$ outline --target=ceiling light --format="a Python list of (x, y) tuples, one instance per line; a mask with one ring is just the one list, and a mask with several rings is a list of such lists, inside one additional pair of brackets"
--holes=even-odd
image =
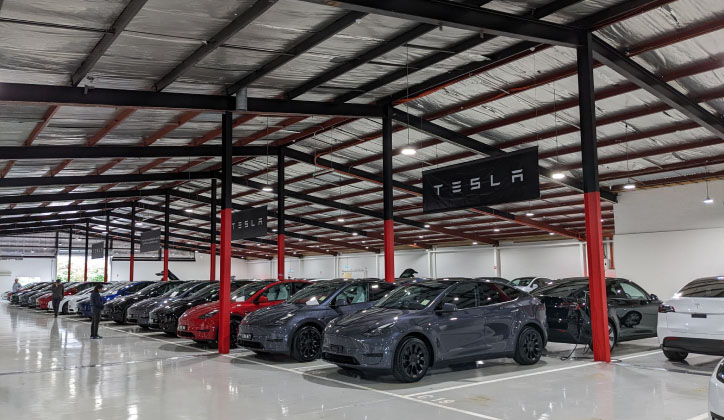
[(566, 174), (562, 172), (558, 171), (560, 172), (554, 172), (551, 176), (552, 178), (556, 180), (560, 180), (566, 178)]
[(275, 228), (271, 230), (274, 232), (277, 232), (277, 229)]
[(410, 146), (406, 146), (401, 150), (401, 154), (409, 156), (415, 155), (416, 154), (416, 150)]
[(424, 227), (426, 228), (430, 228), (430, 225), (429, 224), (425, 224)]
[(367, 246), (365, 246), (365, 249), (369, 249), (369, 247)]
[(533, 217), (535, 214), (531, 212), (527, 212), (525, 215), (528, 217)]
[(184, 210), (186, 211), (184, 212), (191, 213), (193, 212), (193, 209), (188, 208)]
[(354, 236), (358, 236), (358, 233), (357, 232), (353, 232), (352, 235)]
[(623, 189), (628, 190), (632, 190), (636, 189), (636, 185), (633, 183), (628, 183), (623, 186)]
[(420, 237), (422, 240), (423, 236), (424, 235), (419, 235), (419, 239)]
[(550, 237), (551, 236), (555, 235), (555, 233), (553, 232), (549, 232)]
[(339, 217), (338, 219), (337, 217), (337, 222), (340, 222), (341, 223), (345, 221), (345, 219), (341, 217)]
[(299, 240), (298, 238), (298, 242), (300, 242), (304, 240), (300, 238)]
[(495, 228), (494, 231), (495, 232), (500, 232), (500, 229), (499, 228)]
[(472, 242), (472, 245), (477, 245), (478, 243), (479, 242), (476, 241)]
[(262, 191), (268, 192), (272, 192), (273, 190), (270, 186), (266, 185), (262, 188)]
[(707, 197), (704, 201), (703, 199), (703, 203), (705, 204), (713, 204), (714, 202), (714, 200), (708, 196)]

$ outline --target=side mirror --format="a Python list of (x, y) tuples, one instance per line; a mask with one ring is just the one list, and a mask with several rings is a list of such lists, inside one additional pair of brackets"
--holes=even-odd
[(650, 296), (653, 301), (659, 300), (658, 296), (654, 294), (651, 294)]
[(338, 307), (347, 306), (348, 304), (346, 297), (342, 296), (338, 296), (335, 301), (335, 307)]
[(442, 314), (446, 314), (455, 312), (457, 309), (456, 305), (452, 303), (443, 303), (443, 304), (439, 311)]
[(262, 303), (268, 303), (269, 301), (268, 297), (266, 296), (261, 296), (257, 298), (257, 304)]

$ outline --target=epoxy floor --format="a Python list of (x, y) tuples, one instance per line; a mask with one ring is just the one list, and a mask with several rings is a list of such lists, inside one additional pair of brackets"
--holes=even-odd
[(436, 370), (416, 384), (399, 384), (392, 377), (355, 378), (322, 361), (302, 365), (286, 358), (262, 358), (240, 349), (225, 357), (189, 341), (110, 322), (102, 323), (102, 340), (89, 340), (90, 325), (85, 320), (66, 316), (55, 319), (48, 313), (12, 307), (5, 302), (0, 305), (0, 419), (106, 420), (119, 419), (387, 419), (402, 420), (447, 419), (666, 419), (681, 420), (706, 419), (708, 378), (719, 358), (693, 355), (684, 363), (676, 364), (666, 361), (653, 339), (621, 344), (612, 355), (617, 361), (609, 365), (591, 362), (591, 354), (577, 350), (573, 359), (561, 360), (574, 346), (549, 344), (549, 352), (536, 366), (520, 367), (511, 360), (499, 359), (479, 364)]

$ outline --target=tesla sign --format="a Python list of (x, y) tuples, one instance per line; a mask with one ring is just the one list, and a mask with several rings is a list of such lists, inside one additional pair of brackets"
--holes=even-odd
[(161, 234), (160, 230), (150, 230), (141, 233), (140, 242), (140, 252), (157, 252), (160, 248), (160, 238)]
[(234, 240), (254, 238), (266, 235), (267, 233), (267, 207), (265, 206), (234, 213), (232, 216), (231, 230), (231, 239)]
[(469, 208), (477, 206), (499, 204), (540, 198), (538, 155), (537, 147), (534, 147), (502, 155), (423, 172), (423, 213), (432, 213), (449, 210)]
[(96, 242), (98, 243), (93, 243), (91, 246), (91, 257), (92, 259), (103, 258), (104, 256), (104, 242)]

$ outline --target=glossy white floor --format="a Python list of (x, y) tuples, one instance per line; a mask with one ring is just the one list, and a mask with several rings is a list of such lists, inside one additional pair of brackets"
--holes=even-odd
[(241, 350), (224, 357), (188, 341), (105, 322), (101, 330), (102, 340), (89, 340), (89, 324), (75, 317), (54, 318), (49, 314), (9, 306), (5, 301), (0, 306), (0, 419), (108, 420), (115, 419), (410, 419), (673, 419), (678, 420), (705, 419), (707, 382), (717, 358), (693, 355), (685, 365), (667, 362), (652, 339), (622, 344), (613, 355), (619, 361), (609, 365), (590, 362), (589, 355), (577, 351), (578, 358), (563, 361), (559, 358), (568, 354), (573, 346), (550, 344), (549, 354), (533, 367), (521, 367), (508, 360), (491, 360), (481, 365), (434, 371), (417, 384), (398, 384), (392, 378), (362, 379), (349, 376), (330, 365), (320, 361), (304, 365), (284, 358), (260, 358)]

